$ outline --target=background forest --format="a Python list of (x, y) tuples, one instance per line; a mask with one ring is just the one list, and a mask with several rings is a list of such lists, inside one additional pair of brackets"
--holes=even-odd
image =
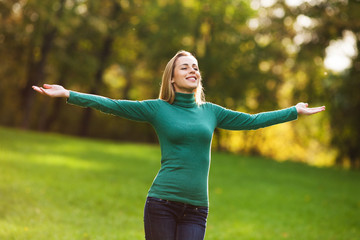
[(86, 109), (65, 104), (64, 99), (49, 99), (35, 93), (30, 86), (46, 83), (60, 84), (71, 90), (97, 94), (117, 99), (141, 100), (158, 97), (161, 75), (167, 61), (180, 49), (189, 50), (198, 58), (207, 100), (231, 109), (252, 113), (289, 107), (299, 102), (309, 102), (310, 106), (326, 105), (326, 112), (290, 123), (255, 131), (215, 131), (213, 149), (245, 154), (262, 155), (279, 160), (294, 160), (320, 166), (338, 165), (355, 168), (360, 168), (360, 58), (358, 53), (360, 46), (360, 0), (202, 0), (147, 0), (53, 0), (0, 0), (0, 125), (11, 127), (127, 141), (157, 142), (156, 136), (150, 125), (126, 120)]

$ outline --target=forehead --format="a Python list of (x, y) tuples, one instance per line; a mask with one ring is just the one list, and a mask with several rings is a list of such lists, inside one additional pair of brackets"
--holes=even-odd
[(191, 56), (182, 56), (177, 59), (176, 64), (177, 66), (185, 64), (187, 64), (191, 66), (194, 65), (198, 65), (197, 59), (195, 57)]

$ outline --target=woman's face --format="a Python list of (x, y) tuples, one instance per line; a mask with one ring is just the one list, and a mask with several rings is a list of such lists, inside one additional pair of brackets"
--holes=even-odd
[(201, 76), (199, 71), (198, 64), (198, 63), (195, 57), (191, 56), (182, 56), (177, 59), (175, 63), (175, 67), (174, 69), (172, 81), (174, 88), (176, 92), (187, 93), (194, 93), (199, 84)]

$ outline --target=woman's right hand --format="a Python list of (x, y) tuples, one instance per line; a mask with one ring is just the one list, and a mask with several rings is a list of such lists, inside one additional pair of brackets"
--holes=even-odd
[(32, 87), (34, 90), (44, 95), (46, 95), (52, 97), (63, 97), (68, 98), (70, 94), (69, 91), (60, 85), (54, 85), (44, 84), (43, 87), (33, 86)]

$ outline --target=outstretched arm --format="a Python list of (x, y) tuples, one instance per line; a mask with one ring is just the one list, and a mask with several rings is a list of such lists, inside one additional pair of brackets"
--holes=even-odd
[(34, 90), (44, 95), (46, 95), (52, 97), (62, 97), (69, 98), (70, 92), (69, 94), (69, 90), (66, 89), (60, 85), (54, 85), (44, 84), (43, 87), (33, 86), (32, 87)]
[(325, 110), (325, 106), (310, 108), (308, 108), (308, 103), (301, 103), (303, 102), (296, 104), (296, 106), (295, 106), (298, 113), (298, 114), (309, 115), (318, 113)]
[(312, 108), (308, 108), (308, 103), (298, 103), (297, 105), (289, 108), (275, 111), (266, 112), (255, 114), (248, 114), (240, 112), (230, 110), (214, 104), (212, 104), (217, 121), (217, 127), (225, 129), (234, 130), (251, 130), (270, 126), (272, 125), (290, 121), (297, 119), (298, 115), (302, 114), (307, 115), (318, 113), (325, 110), (325, 106)]
[(68, 98), (66, 103), (68, 103), (83, 107), (90, 107), (101, 111), (107, 113), (115, 115), (129, 119), (139, 121), (151, 121), (157, 109), (158, 101), (154, 100), (137, 101), (123, 100), (116, 100), (96, 95), (90, 94), (81, 93), (73, 91), (70, 91), (59, 85), (54, 85), (44, 84), (43, 87), (33, 86), (34, 90), (44, 95), (52, 97), (63, 97)]

